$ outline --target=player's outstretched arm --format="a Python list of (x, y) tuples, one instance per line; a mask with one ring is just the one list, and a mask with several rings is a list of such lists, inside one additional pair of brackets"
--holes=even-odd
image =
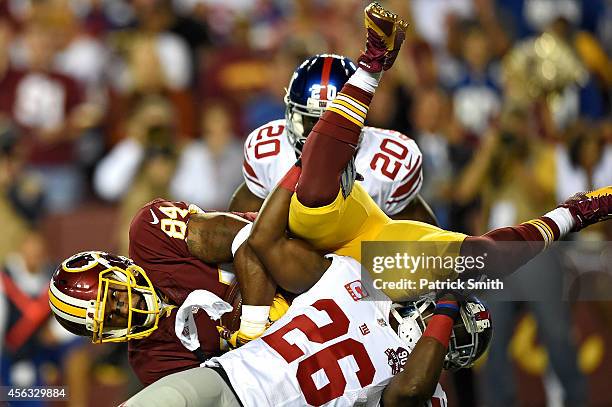
[(424, 405), (434, 394), (443, 366), (454, 322), (459, 314), (459, 305), (456, 298), (451, 294), (446, 294), (437, 302), (433, 317), (430, 320), (422, 336), (417, 342), (409, 356), (402, 372), (395, 376), (386, 387), (383, 396), (384, 407), (397, 406), (419, 407)]
[(230, 201), (229, 206), (229, 210), (235, 212), (258, 212), (262, 205), (264, 200), (258, 197), (250, 191), (246, 183), (244, 181), (236, 190), (233, 195)]
[(431, 398), (434, 393), (436, 387), (442, 370), (443, 363), (446, 353), (446, 347), (436, 340), (430, 337), (422, 337), (416, 344), (407, 361), (404, 370), (399, 374), (395, 376), (387, 386), (383, 394), (383, 402), (385, 407), (390, 406), (421, 407)]
[(479, 256), (486, 253), (487, 258), (485, 273), (490, 277), (503, 277), (511, 273), (529, 261), (553, 243), (563, 237), (570, 232), (576, 232), (592, 224), (608, 219), (612, 216), (612, 185), (590, 192), (577, 194), (552, 211), (539, 218), (528, 221), (517, 226), (496, 229), (481, 236), (472, 236), (465, 239), (461, 247), (461, 256)]
[(188, 224), (188, 233), (186, 241), (191, 254), (203, 261), (213, 263), (225, 263), (233, 261), (235, 274), (239, 285), (243, 303), (240, 329), (234, 333), (224, 326), (218, 327), (220, 334), (234, 347), (254, 339), (262, 334), (271, 315), (270, 305), (274, 305), (277, 312), (277, 305), (282, 305), (281, 309), (286, 307), (286, 302), (281, 298), (275, 300), (276, 285), (252, 250), (245, 244), (240, 244), (239, 240), (244, 241), (250, 222), (238, 215), (227, 213), (203, 213), (192, 216)]
[(300, 174), (301, 169), (296, 166), (291, 169), (266, 200), (260, 212), (249, 237), (247, 243), (263, 264), (268, 272), (281, 288), (293, 293), (302, 293), (314, 285), (329, 266), (330, 262), (317, 252), (307, 243), (301, 240), (290, 238), (287, 234), (287, 228), (289, 208), (294, 189)]
[(236, 214), (215, 212), (193, 215), (188, 224), (188, 233), (186, 241), (191, 254), (203, 261), (210, 263), (224, 263), (233, 262), (242, 297), (245, 304), (254, 305), (271, 305), (276, 289), (276, 285), (267, 273), (262, 264), (252, 250), (244, 245), (240, 246), (234, 256), (231, 249), (233, 242), (240, 230), (251, 223)]

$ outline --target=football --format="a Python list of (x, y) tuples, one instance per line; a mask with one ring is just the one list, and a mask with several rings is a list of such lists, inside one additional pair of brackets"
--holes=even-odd
[(232, 331), (238, 330), (240, 326), (241, 309), (242, 303), (242, 298), (239, 287), (238, 283), (235, 279), (228, 288), (225, 298), (225, 301), (230, 304), (233, 308), (233, 310), (227, 313), (222, 316), (221, 321), (222, 325)]

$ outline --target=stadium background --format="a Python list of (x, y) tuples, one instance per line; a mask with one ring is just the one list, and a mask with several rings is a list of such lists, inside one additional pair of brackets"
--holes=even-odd
[[(117, 404), (139, 388), (127, 365), (123, 345), (96, 346), (66, 335), (52, 322), (46, 296), (48, 280), (58, 261), (80, 250), (99, 249), (126, 254), (127, 230), (132, 215), (142, 205), (158, 195), (188, 201), (208, 209), (225, 209), (233, 191), (242, 181), (242, 142), (251, 129), (284, 115), (283, 91), (296, 64), (315, 53), (334, 52), (356, 58), (363, 40), (361, 0), (0, 0), (0, 268), (0, 313), (1, 385), (70, 384), (72, 406), (103, 406)], [(534, 217), (576, 191), (612, 184), (612, 135), (611, 104), (612, 2), (604, 0), (396, 0), (383, 3), (412, 22), (396, 67), (387, 73), (367, 118), (370, 125), (399, 130), (416, 139), (423, 153), (425, 181), (422, 192), (445, 228), (472, 234)], [(588, 381), (588, 405), (612, 406), (609, 384), (612, 370), (612, 302), (572, 302), (572, 335), (578, 350), (562, 357), (576, 358)], [(527, 304), (516, 304), (520, 311), (507, 352), (512, 363), (494, 368), (517, 373), (520, 405), (539, 406), (558, 396), (559, 384), (551, 376), (546, 349), (538, 339), (538, 327)], [(485, 405), (487, 369), (476, 366), (473, 398), (469, 378), (443, 378), (452, 405)], [(612, 235), (609, 225), (581, 235), (581, 240), (608, 241)]]

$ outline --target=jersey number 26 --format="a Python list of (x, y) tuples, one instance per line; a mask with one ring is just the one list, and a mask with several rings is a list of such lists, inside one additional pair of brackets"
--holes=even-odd
[[(346, 339), (324, 348), (300, 361), (297, 370), (297, 380), (307, 402), (312, 405), (318, 406), (333, 400), (343, 395), (347, 384), (346, 379), (338, 362), (340, 359), (352, 355), (359, 368), (355, 374), (362, 388), (372, 383), (375, 373), (375, 368), (363, 344), (351, 338)], [(280, 355), (287, 363), (291, 363), (305, 354), (297, 345), (289, 343), (284, 337), (288, 332), (298, 329), (312, 342), (323, 344), (347, 334), (350, 322), (345, 314), (332, 299), (321, 299), (312, 304), (315, 309), (326, 312), (331, 320), (329, 324), (319, 327), (307, 315), (298, 315), (279, 330), (261, 338)], [(328, 379), (329, 383), (319, 389), (313, 380), (313, 376), (318, 370), (323, 370)]]

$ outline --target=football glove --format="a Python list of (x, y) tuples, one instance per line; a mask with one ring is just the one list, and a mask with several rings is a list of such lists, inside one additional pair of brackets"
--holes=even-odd
[(272, 323), (276, 321), (282, 317), (287, 311), (289, 307), (289, 303), (287, 301), (282, 295), (277, 293), (274, 298), (273, 302), (270, 308), (269, 319)]
[(572, 231), (576, 232), (590, 225), (612, 217), (612, 186), (608, 186), (589, 192), (577, 193), (559, 206), (569, 209), (570, 212), (575, 221), (575, 225)]
[(225, 340), (230, 348), (231, 349), (235, 349), (253, 340), (258, 338), (259, 336), (252, 337), (245, 334), (239, 331), (232, 331), (227, 328), (223, 326), (217, 326), (217, 329), (221, 338)]

